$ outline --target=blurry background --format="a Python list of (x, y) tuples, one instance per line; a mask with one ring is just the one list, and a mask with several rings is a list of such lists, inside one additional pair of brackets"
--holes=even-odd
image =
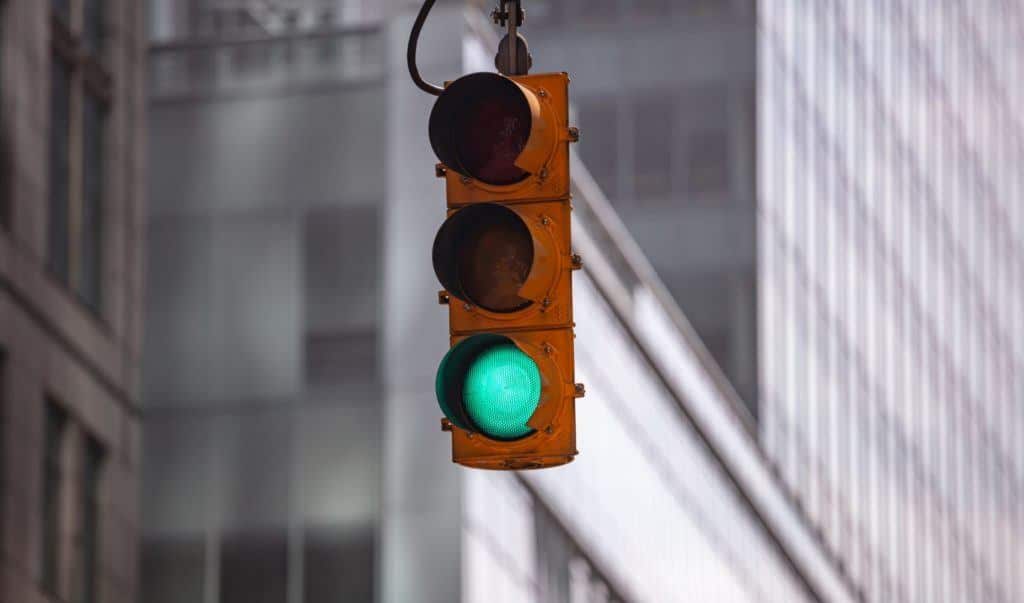
[[(534, 72), (569, 71), (574, 122), (583, 132), (574, 162), (574, 242), (586, 264), (575, 276), (577, 379), (588, 387), (577, 407), (579, 458), (567, 467), (537, 472), (491, 473), (454, 467), (431, 385), (448, 340), (428, 250), (444, 215), (443, 183), (435, 179), (425, 123), (433, 100), (410, 84), (404, 48), (418, 3), (395, 0), (1, 0), (0, 5), (0, 531), (0, 602), (187, 603), (777, 601), (1015, 601), (1024, 599), (1024, 451), (1019, 433), (1024, 427), (1024, 221), (1019, 164), (1024, 158), (1021, 73), (1024, 5), (1001, 2), (837, 2), (726, 0), (524, 0)], [(492, 67), (497, 35), (486, 2), (438, 1), (418, 50), (421, 70), (433, 82)]]

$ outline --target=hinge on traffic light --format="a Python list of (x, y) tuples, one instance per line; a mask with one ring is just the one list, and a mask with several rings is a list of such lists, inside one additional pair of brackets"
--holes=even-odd
[(507, 33), (500, 42), (495, 57), (495, 66), (499, 73), (506, 75), (527, 75), (532, 65), (532, 59), (525, 38), (518, 33), (517, 28), (523, 25), (525, 18), (525, 12), (521, 7), (521, 0), (499, 0), (499, 4), (492, 12), (492, 18), (494, 22), (502, 27), (507, 27)]
[(505, 28), (510, 17), (510, 10), (504, 5), (515, 3), (514, 9), (516, 13), (516, 25), (522, 27), (525, 17), (525, 11), (522, 9), (519, 1), (507, 0), (501, 0), (498, 7), (493, 9), (491, 15), (493, 22)]

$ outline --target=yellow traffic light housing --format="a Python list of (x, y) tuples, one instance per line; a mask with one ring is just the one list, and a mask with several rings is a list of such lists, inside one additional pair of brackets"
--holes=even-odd
[(431, 145), (444, 167), (449, 208), (479, 202), (522, 203), (540, 199), (564, 199), (570, 195), (568, 142), (577, 140), (576, 130), (568, 125), (568, 75), (564, 73), (506, 76), (490, 73), (474, 73), (450, 83), (438, 99), (431, 114), (429, 128)]
[(466, 466), (493, 469), (520, 469), (550, 467), (570, 462), (575, 455), (575, 398), (582, 395), (582, 387), (574, 382), (572, 291), (571, 272), (580, 265), (571, 248), (570, 193), (568, 143), (578, 137), (568, 123), (568, 76), (564, 73), (511, 76), (476, 72), (449, 83), (436, 101), (429, 124), (430, 142), (441, 162), (437, 172), (446, 178), (448, 216), (434, 240), (433, 267), (444, 289), (440, 298), (449, 304), (451, 348), (439, 367), (436, 384), (437, 398), (445, 417), (444, 427), (452, 432), (453, 460)]

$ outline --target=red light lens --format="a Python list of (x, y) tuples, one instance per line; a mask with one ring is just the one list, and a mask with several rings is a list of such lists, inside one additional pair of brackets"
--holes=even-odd
[(525, 147), (530, 132), (531, 118), (528, 105), (524, 100), (520, 91), (514, 88), (502, 87), (483, 97), (467, 97), (462, 116), (453, 131), (455, 152), (463, 168), (473, 177), (490, 184), (505, 185), (516, 183), (527, 177), (528, 173), (516, 166), (515, 162)]

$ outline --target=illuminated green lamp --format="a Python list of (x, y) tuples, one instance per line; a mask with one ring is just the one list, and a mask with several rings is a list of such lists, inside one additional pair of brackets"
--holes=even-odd
[(534, 430), (526, 424), (539, 406), (541, 395), (541, 376), (537, 364), (508, 338), (491, 334), (469, 336), (450, 350), (440, 365), (436, 382), (436, 393), (441, 408), (447, 418), (456, 426), (472, 431), (477, 431), (497, 440), (514, 440), (530, 435)]

